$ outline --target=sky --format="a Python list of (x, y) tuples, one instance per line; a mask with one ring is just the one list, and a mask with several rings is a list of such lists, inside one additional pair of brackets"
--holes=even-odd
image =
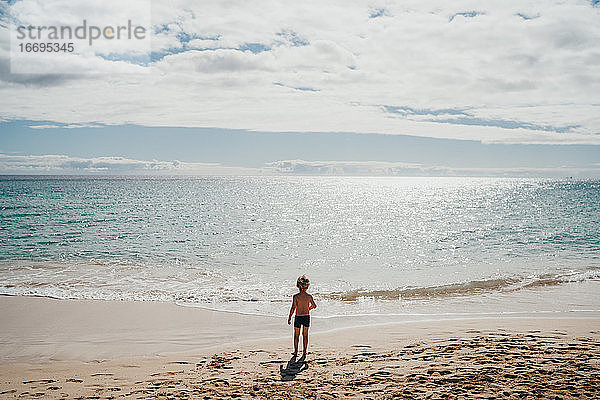
[[(213, 2), (132, 0), (124, 3), (47, 0), (0, 1), (0, 173), (269, 174), (433, 175), (565, 176), (600, 177), (600, 5), (597, 1), (579, 0), (549, 1), (311, 1), (223, 1)], [(48, 69), (37, 73), (16, 73), (10, 23), (63, 23), (97, 18), (140, 19), (147, 15), (150, 43), (101, 42), (65, 59), (62, 71), (49, 58), (37, 66)]]

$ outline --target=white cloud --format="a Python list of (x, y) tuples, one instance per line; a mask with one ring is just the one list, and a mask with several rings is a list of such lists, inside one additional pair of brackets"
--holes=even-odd
[[(515, 143), (600, 143), (600, 8), (584, 0), (479, 2), (464, 0), (453, 2), (348, 1), (285, 3), (274, 1), (241, 1), (200, 3), (187, 0), (153, 3), (153, 24), (160, 30), (152, 40), (155, 54), (170, 54), (152, 64), (149, 74), (88, 76), (78, 79), (45, 80), (39, 77), (14, 76), (0, 70), (0, 117), (80, 124), (95, 121), (110, 124), (134, 123), (143, 125), (217, 127), (269, 131), (335, 131), (398, 134)], [(436, 110), (464, 110), (469, 114), (458, 119), (453, 116), (417, 114), (400, 115), (386, 112), (383, 106)], [(7, 59), (6, 37), (0, 51), (0, 59)], [(94, 59), (93, 69), (111, 61)]]
[[(10, 7), (10, 37), (12, 44), (10, 59), (11, 71), (17, 73), (75, 73), (79, 74), (142, 73), (148, 70), (129, 62), (134, 57), (149, 60), (150, 46), (150, 34), (135, 35), (135, 28), (140, 28), (145, 32), (151, 28), (151, 0), (131, 0), (125, 3), (119, 0), (105, 0), (101, 2), (91, 2), (84, 0), (22, 0), (13, 3)], [(59, 45), (64, 44), (68, 51), (47, 51), (46, 43)], [(29, 45), (44, 43), (44, 50), (22, 50)], [(102, 32), (111, 36), (110, 40), (103, 38)], [(57, 42), (53, 34), (61, 38)], [(107, 61), (104, 57), (108, 57), (113, 61)]]
[(257, 170), (249, 168), (223, 166), (217, 163), (193, 163), (177, 161), (159, 161), (155, 160), (149, 161), (130, 159), (119, 156), (87, 158), (62, 155), (16, 155), (0, 154), (0, 172), (4, 174), (85, 174), (171, 174), (175, 175), (184, 174), (211, 175), (235, 175), (256, 174)]
[(48, 124), (40, 124), (38, 125), (29, 125), (29, 128), (36, 129), (67, 129), (90, 128), (98, 128), (102, 127), (100, 125), (88, 124), (68, 124), (64, 125)]
[(415, 163), (368, 161), (361, 162), (355, 161), (315, 161), (293, 160), (283, 160), (267, 164), (264, 170), (275, 174), (306, 175), (342, 175), (365, 176), (478, 176), (543, 177), (600, 177), (600, 164), (586, 168), (560, 167), (532, 168), (528, 167), (500, 168), (466, 168), (443, 166), (427, 165)]

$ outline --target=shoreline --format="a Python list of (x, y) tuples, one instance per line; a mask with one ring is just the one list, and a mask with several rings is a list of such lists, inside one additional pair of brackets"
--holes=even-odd
[[(250, 316), (161, 303), (59, 300), (36, 297), (0, 296), (0, 377), (0, 398), (157, 398), (304, 398), (323, 399), (346, 398), (376, 399), (399, 398), (496, 398), (501, 392), (504, 398), (538, 397), (547, 398), (596, 398), (600, 390), (595, 383), (600, 377), (600, 314), (570, 317), (500, 317), (398, 322), (324, 331), (311, 328), (309, 352), (306, 360), (291, 359), (291, 328), (277, 318)], [(203, 334), (220, 341), (211, 346), (200, 339)]]
[[(388, 291), (367, 291), (364, 297), (357, 296), (343, 297), (315, 293), (317, 301), (321, 306), (314, 315), (315, 319), (330, 320), (325, 323), (329, 326), (341, 324), (348, 325), (342, 321), (346, 319), (358, 320), (362, 323), (375, 324), (389, 320), (402, 321), (407, 319), (440, 318), (458, 318), (489, 315), (496, 316), (512, 314), (520, 315), (556, 314), (574, 312), (600, 312), (600, 281), (597, 267), (588, 267), (585, 273), (579, 273), (579, 279), (572, 281), (556, 281), (538, 276), (535, 285), (528, 284), (517, 288), (506, 289), (489, 287), (485, 290), (466, 293), (436, 289), (447, 288), (447, 285), (420, 288), (419, 290), (436, 292), (430, 297), (417, 298), (411, 297), (381, 297), (383, 293), (389, 295)], [(181, 307), (269, 318), (286, 318), (289, 305), (285, 298), (270, 299), (202, 302), (179, 300), (172, 296), (154, 296), (145, 292), (138, 296), (127, 293), (120, 297), (120, 289), (116, 287), (111, 296), (99, 295), (94, 292), (65, 292), (42, 289), (47, 286), (53, 287), (56, 283), (42, 279), (42, 288), (38, 290), (32, 282), (32, 290), (18, 290), (19, 284), (9, 280), (0, 294), (0, 296), (21, 297), (34, 297), (64, 301), (79, 301), (83, 300), (113, 302), (174, 304)], [(478, 280), (459, 285), (482, 284)], [(574, 273), (563, 273), (562, 277), (570, 276)], [(321, 315), (323, 309), (327, 315)], [(288, 301), (293, 294), (291, 290)], [(375, 297), (367, 297), (371, 293)], [(395, 295), (397, 290), (391, 290)], [(528, 281), (522, 279), (521, 283)]]

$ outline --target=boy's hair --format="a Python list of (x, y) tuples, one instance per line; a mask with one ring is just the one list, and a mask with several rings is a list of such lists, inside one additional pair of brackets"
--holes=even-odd
[(297, 279), (297, 285), (296, 285), (299, 289), (306, 290), (307, 290), (310, 285), (310, 281), (304, 274)]

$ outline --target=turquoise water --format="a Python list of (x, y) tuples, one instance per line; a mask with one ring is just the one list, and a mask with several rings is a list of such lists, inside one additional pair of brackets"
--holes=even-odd
[[(598, 290), (600, 279), (600, 181), (478, 178), (215, 177), (211, 178), (69, 177), (0, 177), (0, 294), (77, 298), (176, 301), (181, 304), (206, 306), (226, 310), (285, 316), (297, 275), (307, 274), (312, 281), (311, 290), (321, 305), (320, 316), (463, 311), (465, 303), (480, 310), (533, 311), (600, 308)], [(558, 287), (566, 300), (533, 301), (543, 293), (550, 293)]]

